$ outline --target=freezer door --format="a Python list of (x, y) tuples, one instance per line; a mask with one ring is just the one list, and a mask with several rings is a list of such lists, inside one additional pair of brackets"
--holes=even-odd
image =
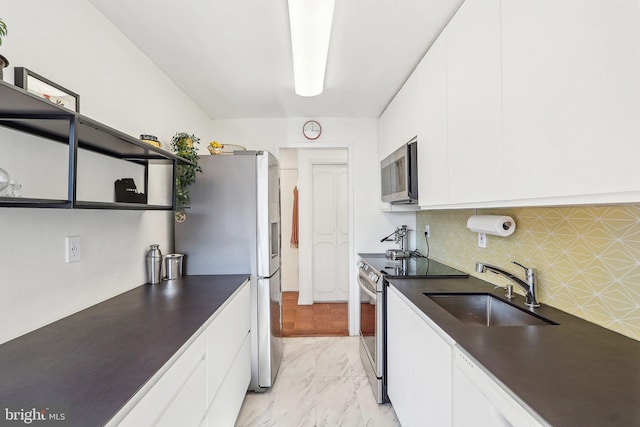
[(280, 190), (279, 167), (277, 159), (271, 154), (266, 151), (256, 156), (257, 164), (257, 228), (258, 232), (257, 247), (257, 276), (262, 277), (269, 277), (280, 268), (280, 250), (281, 246), (280, 227)]
[(280, 365), (282, 356), (282, 317), (280, 271), (278, 269), (271, 278), (258, 278), (257, 283), (257, 287), (258, 293), (257, 297), (258, 311), (257, 321), (258, 343), (258, 384), (259, 388), (266, 388), (272, 386), (277, 375)]

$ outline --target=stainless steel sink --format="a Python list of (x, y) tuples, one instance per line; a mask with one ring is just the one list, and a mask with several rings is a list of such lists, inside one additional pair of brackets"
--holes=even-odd
[(534, 326), (557, 325), (557, 323), (510, 304), (488, 293), (424, 293), (424, 295), (440, 306), (464, 324), (478, 326)]

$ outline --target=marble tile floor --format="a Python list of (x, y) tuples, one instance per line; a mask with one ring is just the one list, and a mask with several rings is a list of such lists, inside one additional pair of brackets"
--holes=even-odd
[(265, 393), (248, 393), (245, 399), (236, 423), (236, 427), (305, 427), (309, 426), (336, 427), (388, 427), (401, 426), (390, 404), (377, 405), (360, 360), (358, 337), (321, 337), (299, 338), (283, 338), (283, 359), (278, 376), (273, 387)]

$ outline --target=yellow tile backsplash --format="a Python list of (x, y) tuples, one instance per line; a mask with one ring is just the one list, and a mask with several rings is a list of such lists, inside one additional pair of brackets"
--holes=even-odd
[(430, 225), (429, 253), (430, 257), (493, 283), (503, 285), (509, 282), (495, 274), (479, 274), (475, 272), (475, 261), (481, 261), (499, 266), (523, 277), (522, 269), (510, 263), (515, 260), (528, 267), (536, 268), (538, 277), (538, 296), (540, 301), (640, 341), (640, 206), (590, 206), (586, 207), (570, 207), (487, 209), (478, 210), (478, 214), (496, 214), (512, 216), (516, 222), (516, 231), (509, 237), (487, 236), (487, 248), (477, 247), (477, 234), (466, 228), (467, 219), (476, 211), (472, 210), (423, 211), (417, 213), (417, 248), (423, 253), (427, 252), (424, 236), (424, 225)]

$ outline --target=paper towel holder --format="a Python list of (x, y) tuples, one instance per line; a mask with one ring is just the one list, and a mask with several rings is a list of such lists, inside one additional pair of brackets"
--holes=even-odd
[(515, 231), (516, 225), (515, 221), (512, 217), (503, 215), (472, 215), (467, 222), (467, 228), (474, 232), (489, 234), (504, 237), (511, 235)]

